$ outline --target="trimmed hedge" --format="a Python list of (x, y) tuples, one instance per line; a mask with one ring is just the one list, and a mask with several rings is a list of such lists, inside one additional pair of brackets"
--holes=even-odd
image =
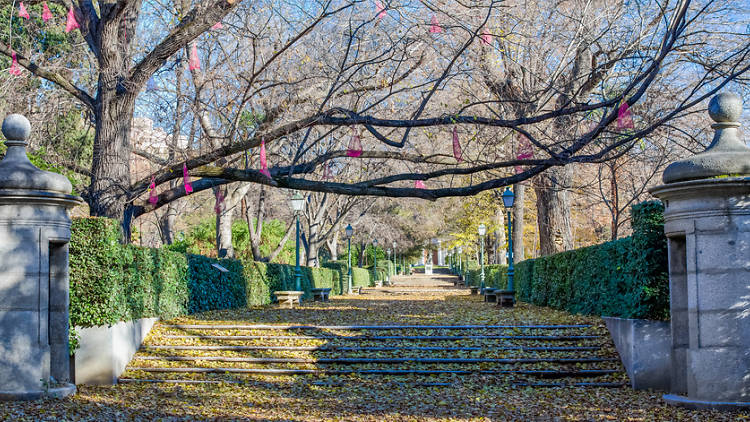
[[(507, 289), (507, 266), (501, 265), (485, 265), (485, 287), (489, 287), (501, 289)], [(477, 268), (468, 270), (465, 273), (465, 277), (468, 285), (481, 286), (481, 268), (477, 264)]]
[[(274, 300), (273, 291), (294, 289), (294, 266), (229, 259), (214, 259), (199, 255), (184, 254), (163, 249), (143, 248), (120, 244), (120, 227), (116, 221), (103, 218), (73, 218), (70, 248), (70, 326), (87, 327), (105, 325), (147, 317), (169, 318), (190, 313), (268, 304)], [(301, 267), (304, 298), (310, 298), (310, 289), (314, 287), (331, 288), (333, 294), (340, 294), (343, 289), (340, 269)], [(370, 286), (370, 276), (365, 269), (354, 268), (354, 285)], [(223, 274), (211, 265), (218, 264), (230, 271)]]
[(601, 315), (630, 318), (666, 320), (669, 316), (668, 275), (666, 241), (663, 231), (663, 205), (656, 200), (633, 205), (631, 213), (633, 236), (597, 245), (521, 262), (515, 268), (515, 285), (519, 299), (536, 305), (553, 307), (575, 313)]

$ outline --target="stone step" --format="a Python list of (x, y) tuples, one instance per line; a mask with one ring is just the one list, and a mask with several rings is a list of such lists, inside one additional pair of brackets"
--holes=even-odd
[[(589, 388), (621, 388), (628, 384), (620, 382), (579, 382), (557, 383), (523, 383), (519, 382), (511, 384), (514, 387), (539, 387), (562, 388), (566, 387)], [(149, 379), (127, 378), (120, 378), (119, 383), (158, 383), (181, 384), (246, 384), (246, 381), (238, 380), (202, 380), (180, 379)], [(449, 387), (459, 386), (461, 382), (432, 382), (410, 383), (409, 386), (438, 387), (436, 386)], [(331, 383), (317, 382), (313, 381), (311, 384), (318, 385), (331, 386)]]
[(620, 361), (616, 358), (514, 358), (510, 359), (506, 358), (433, 358), (415, 357), (393, 358), (320, 358), (311, 359), (299, 358), (265, 358), (243, 357), (211, 356), (137, 356), (136, 360), (192, 361), (246, 362), (251, 363), (298, 363), (321, 364), (396, 364), (407, 363), (430, 364), (438, 363), (451, 364), (490, 363), (512, 364), (533, 363), (558, 363), (562, 364), (593, 363)]
[(191, 339), (214, 340), (236, 341), (249, 340), (276, 340), (280, 339), (289, 340), (327, 340), (350, 341), (363, 341), (374, 340), (378, 341), (397, 340), (444, 341), (453, 341), (474, 339), (487, 340), (530, 340), (553, 341), (574, 341), (598, 339), (606, 337), (602, 335), (571, 335), (567, 336), (547, 335), (479, 335), (439, 336), (334, 336), (327, 335), (321, 336), (293, 336), (257, 335), (164, 335), (160, 337), (171, 339)]
[(550, 347), (538, 347), (506, 346), (486, 348), (482, 347), (437, 347), (401, 346), (367, 347), (323, 346), (244, 346), (222, 345), (148, 345), (141, 348), (146, 351), (150, 349), (159, 350), (169, 350), (226, 351), (244, 351), (265, 350), (288, 351), (318, 351), (322, 352), (335, 351), (361, 351), (365, 352), (380, 351), (397, 351), (401, 350), (424, 351), (480, 351), (484, 350), (503, 351), (508, 351), (559, 352), (594, 351), (601, 350), (601, 346)]
[(528, 370), (506, 369), (460, 369), (456, 370), (450, 369), (431, 369), (427, 370), (411, 369), (298, 369), (276, 368), (245, 368), (223, 367), (214, 368), (194, 367), (129, 367), (128, 371), (140, 371), (150, 373), (180, 373), (203, 374), (211, 373), (220, 374), (233, 374), (295, 375), (314, 374), (336, 375), (347, 374), (378, 375), (409, 375), (413, 374), (426, 375), (452, 374), (461, 375), (479, 374), (484, 375), (493, 375), (510, 374), (527, 375), (542, 378), (593, 377), (615, 374), (621, 371), (614, 369), (601, 369), (603, 368), (572, 370)]
[(237, 324), (160, 324), (159, 327), (178, 329), (223, 330), (342, 330), (354, 331), (371, 330), (466, 330), (489, 329), (540, 329), (544, 330), (555, 329), (577, 329), (590, 328), (593, 326), (588, 324), (578, 325), (546, 325), (542, 324), (530, 325), (322, 325), (318, 326), (314, 325), (275, 325), (261, 324), (257, 325)]

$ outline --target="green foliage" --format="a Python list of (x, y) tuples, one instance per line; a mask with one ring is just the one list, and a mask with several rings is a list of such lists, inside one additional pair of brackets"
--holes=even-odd
[[(237, 308), (246, 305), (246, 287), (242, 262), (237, 260), (229, 259), (218, 260), (199, 255), (188, 254), (187, 259), (189, 271), (188, 278), (188, 287), (190, 298), (188, 312), (193, 313), (211, 310)], [(211, 265), (217, 264), (229, 270), (226, 274)]]
[(371, 280), (372, 271), (364, 268), (354, 267), (352, 269), (352, 287), (373, 287), (375, 282)]
[(632, 210), (633, 236), (597, 245), (521, 262), (515, 267), (515, 283), (519, 299), (538, 305), (564, 309), (574, 313), (603, 315), (627, 318), (669, 319), (668, 278), (666, 240), (663, 231), (663, 206), (656, 200), (635, 205)]

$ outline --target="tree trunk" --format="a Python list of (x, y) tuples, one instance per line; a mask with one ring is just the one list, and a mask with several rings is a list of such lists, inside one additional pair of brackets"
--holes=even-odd
[(338, 260), (338, 251), (339, 231), (335, 230), (331, 237), (331, 241), (326, 241), (327, 247), (330, 253), (331, 258), (332, 262)]
[(524, 226), (524, 219), (525, 189), (525, 185), (521, 183), (513, 185), (513, 187), (515, 198), (513, 213), (513, 226), (512, 230), (513, 244), (513, 262), (517, 263), (525, 259), (523, 230)]
[(220, 213), (217, 214), (216, 220), (216, 240), (218, 255), (219, 258), (233, 258), (235, 254), (232, 244), (232, 233), (231, 229), (232, 225), (232, 209), (222, 209)]
[(506, 227), (504, 223), (504, 208), (499, 206), (496, 208), (496, 216), (495, 216), (497, 228), (495, 235), (495, 254), (496, 256), (495, 263), (501, 265), (507, 265), (506, 246), (506, 240), (505, 231)]
[(174, 241), (174, 230), (176, 219), (177, 214), (176, 203), (171, 201), (166, 207), (166, 211), (159, 220), (159, 224), (161, 235), (161, 240), (164, 245), (171, 245)]
[(553, 167), (538, 177), (535, 187), (537, 198), (538, 224), (541, 256), (545, 256), (572, 249), (573, 245), (570, 221), (570, 205), (569, 190), (572, 179), (572, 168), (567, 167)]

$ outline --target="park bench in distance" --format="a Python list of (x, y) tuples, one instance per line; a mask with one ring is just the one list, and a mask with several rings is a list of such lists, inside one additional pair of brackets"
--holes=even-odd
[(317, 301), (326, 302), (329, 300), (329, 296), (331, 289), (332, 288), (312, 288), (311, 291), (313, 297), (313, 301)]
[(274, 294), (277, 298), (279, 302), (280, 307), (285, 308), (293, 308), (295, 304), (301, 305), (301, 296), (305, 293), (301, 291), (275, 291)]

